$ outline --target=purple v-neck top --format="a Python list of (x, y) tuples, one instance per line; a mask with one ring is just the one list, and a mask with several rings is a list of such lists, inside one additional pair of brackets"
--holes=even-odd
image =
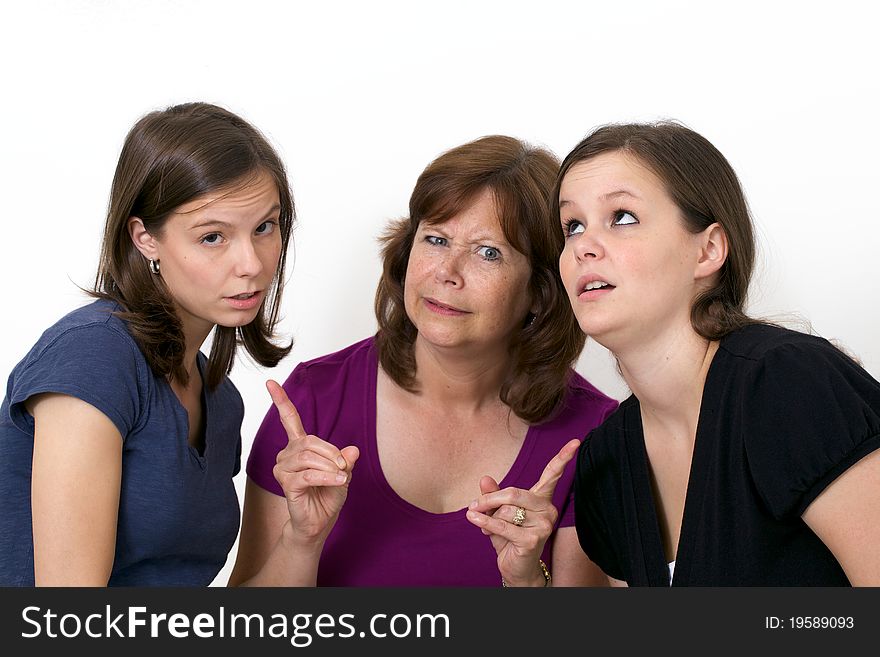
[[(386, 481), (377, 453), (376, 428), (376, 395), (378, 360), (372, 337), (337, 352), (298, 365), (282, 386), (299, 411), (305, 430), (340, 447), (356, 444), (361, 453), (349, 490), (347, 500), (326, 542), (320, 562), (317, 580), (318, 586), (500, 586), (500, 577), (496, 563), (497, 556), (489, 538), (467, 520), (464, 508), (448, 513), (430, 513), (402, 499)], [(563, 410), (547, 423), (530, 426), (520, 452), (500, 485), (528, 488), (536, 482), (547, 463), (570, 438), (583, 437), (615, 410), (618, 404), (573, 372)], [(254, 441), (247, 465), (247, 474), (257, 485), (277, 495), (283, 494), (272, 473), (277, 453), (289, 442), (274, 405), (267, 413)], [(557, 527), (574, 525), (573, 483), (574, 461), (570, 462), (558, 484), (552, 501), (560, 512)], [(551, 569), (550, 552), (555, 530), (542, 557)]]

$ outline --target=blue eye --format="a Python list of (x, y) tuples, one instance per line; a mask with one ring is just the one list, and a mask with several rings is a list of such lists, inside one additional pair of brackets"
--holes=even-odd
[(618, 210), (614, 215), (614, 225), (628, 225), (635, 224), (639, 223), (638, 219), (631, 213), (623, 210)]
[(566, 237), (570, 237), (579, 234), (583, 233), (585, 229), (584, 225), (578, 220), (570, 219), (565, 222), (564, 227), (564, 232)]
[(481, 246), (477, 249), (477, 253), (482, 256), (485, 260), (489, 261), (493, 261), (498, 260), (501, 256), (501, 252), (497, 248), (489, 246)]
[(222, 237), (219, 233), (211, 233), (204, 236), (200, 239), (200, 243), (205, 244), (209, 246), (216, 246), (221, 243)]
[(427, 235), (424, 239), (430, 244), (436, 246), (446, 246), (447, 242), (446, 238), (431, 235)]

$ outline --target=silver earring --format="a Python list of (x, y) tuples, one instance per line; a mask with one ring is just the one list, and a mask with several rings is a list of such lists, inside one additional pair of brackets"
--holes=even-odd
[(536, 318), (536, 314), (531, 314), (531, 316), (527, 324), (527, 326), (532, 326), (535, 322)]
[(155, 275), (159, 275), (160, 271), (160, 265), (159, 260), (149, 259), (149, 269), (151, 273)]

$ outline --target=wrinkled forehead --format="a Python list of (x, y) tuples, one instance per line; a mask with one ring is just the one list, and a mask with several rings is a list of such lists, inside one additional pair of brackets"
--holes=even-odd
[(434, 204), (433, 212), (427, 212), (421, 218), (415, 229), (423, 231), (425, 228), (447, 226), (478, 241), (481, 236), (506, 244), (521, 254), (527, 253), (529, 242), (526, 229), (518, 218), (518, 208), (506, 206), (515, 205), (514, 201), (508, 201), (488, 185), (465, 197), (461, 197)]

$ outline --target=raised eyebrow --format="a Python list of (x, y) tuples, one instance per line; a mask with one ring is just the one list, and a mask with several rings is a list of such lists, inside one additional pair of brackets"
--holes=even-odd
[[(234, 227), (231, 223), (217, 219), (209, 218), (190, 227), (189, 230), (194, 230), (203, 229), (208, 227), (229, 228)], [(264, 213), (258, 223), (262, 223), (271, 218), (281, 209), (280, 204), (275, 204)]]
[(208, 227), (231, 228), (232, 224), (220, 220), (214, 219), (208, 219), (194, 225), (189, 228), (191, 231), (203, 229)]
[(276, 213), (280, 212), (281, 208), (280, 204), (274, 204), (271, 208), (270, 207), (264, 215), (263, 221), (272, 217)]
[(628, 190), (624, 189), (620, 189), (605, 194), (600, 197), (603, 201), (611, 200), (616, 199), (622, 197), (630, 197), (641, 201), (641, 197), (634, 193)]
[[(602, 201), (607, 201), (616, 199), (622, 197), (630, 197), (641, 201), (641, 197), (633, 192), (625, 189), (619, 189), (603, 194), (598, 198)], [(566, 199), (559, 200), (559, 207), (560, 209), (566, 206), (573, 204), (573, 201)]]

